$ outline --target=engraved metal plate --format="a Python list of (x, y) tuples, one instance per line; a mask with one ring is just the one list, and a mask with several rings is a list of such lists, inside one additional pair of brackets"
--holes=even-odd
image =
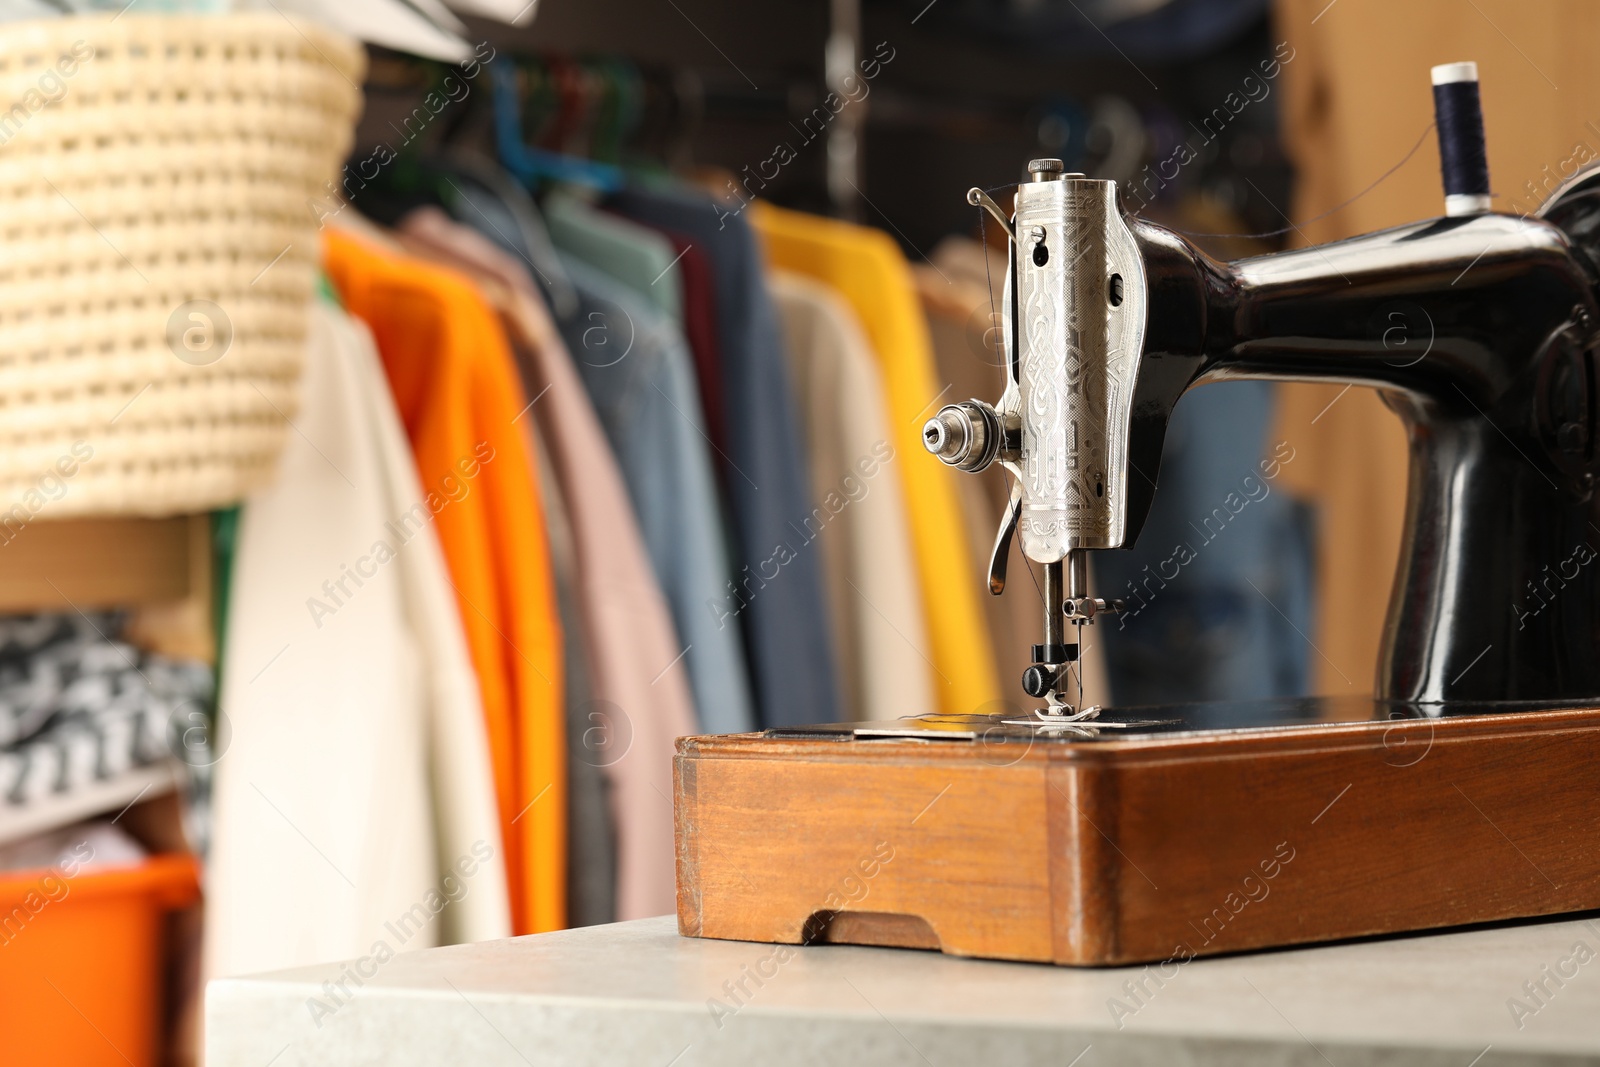
[(1075, 549), (1119, 547), (1124, 540), (1128, 469), (1127, 445), (1135, 376), (1142, 347), (1146, 302), (1142, 258), (1116, 203), (1114, 182), (1068, 178), (1021, 184), (1017, 193), (1012, 273), (1016, 291), (1022, 502), (1018, 529), (1024, 554), (1041, 563), (1056, 562)]

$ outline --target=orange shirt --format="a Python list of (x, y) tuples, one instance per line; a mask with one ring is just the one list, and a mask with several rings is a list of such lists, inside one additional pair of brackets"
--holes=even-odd
[(324, 234), (326, 269), (349, 311), (367, 323), (373, 334), (415, 457), (426, 499), (391, 522), (381, 535), (395, 549), (424, 521), (436, 523), (480, 686), (495, 781), (516, 934), (555, 930), (565, 925), (566, 799), (561, 637), (535, 465), (516, 421), (526, 402), (499, 319), (469, 280), (447, 269), (374, 247), (348, 234), (330, 230)]

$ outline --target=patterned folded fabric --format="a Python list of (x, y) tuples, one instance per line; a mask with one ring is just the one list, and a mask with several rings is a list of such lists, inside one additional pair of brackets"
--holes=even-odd
[(119, 640), (121, 617), (114, 613), (72, 614), (0, 618), (0, 821), (22, 809), (60, 798), (165, 761), (203, 769), (213, 761), (210, 706), (215, 682), (206, 664), (151, 655)]

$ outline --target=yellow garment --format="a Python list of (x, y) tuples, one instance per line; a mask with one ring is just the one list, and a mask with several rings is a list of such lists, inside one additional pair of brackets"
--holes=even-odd
[(970, 713), (1000, 697), (989, 636), (978, 596), (982, 575), (974, 573), (953, 478), (962, 476), (929, 456), (922, 445), (921, 426), (938, 403), (952, 399), (939, 396), (928, 329), (908, 266), (897, 246), (885, 233), (757, 203), (750, 211), (772, 266), (810, 276), (835, 288), (859, 317), (881, 367), (894, 446), (899, 455), (922, 599), (927, 606), (934, 690), (944, 713)]
[[(1467, 59), (1478, 63), (1494, 209), (1515, 214), (1531, 213), (1551, 190), (1583, 163), (1600, 157), (1600, 65), (1593, 62), (1591, 42), (1600, 26), (1600, 6), (1568, 0), (1531, 4), (1517, 0), (1412, 0), (1402, 5), (1383, 0), (1279, 0), (1275, 10), (1277, 30), (1294, 50), (1281, 73), (1283, 135), (1298, 178), (1292, 217), (1308, 220), (1355, 196), (1405, 156), (1433, 118), (1430, 66)], [(1317, 659), (1317, 692), (1366, 692), (1375, 679), (1384, 608), (1390, 596), (1404, 513), (1407, 454), (1402, 426), (1372, 389), (1290, 383), (1282, 388), (1276, 439), (1293, 445), (1299, 458), (1284, 472), (1293, 489), (1319, 503)], [(1436, 137), (1431, 131), (1413, 158), (1369, 193), (1325, 219), (1305, 223), (1294, 243), (1322, 243), (1444, 213)]]

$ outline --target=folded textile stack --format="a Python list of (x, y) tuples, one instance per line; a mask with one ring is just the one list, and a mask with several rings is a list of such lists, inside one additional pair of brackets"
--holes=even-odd
[(211, 762), (213, 677), (207, 665), (148, 654), (118, 639), (122, 617), (111, 613), (88, 615), (74, 613), (0, 619), (0, 842), (63, 824), (96, 811), (117, 809), (159, 784), (192, 781), (191, 770), (202, 775)]

